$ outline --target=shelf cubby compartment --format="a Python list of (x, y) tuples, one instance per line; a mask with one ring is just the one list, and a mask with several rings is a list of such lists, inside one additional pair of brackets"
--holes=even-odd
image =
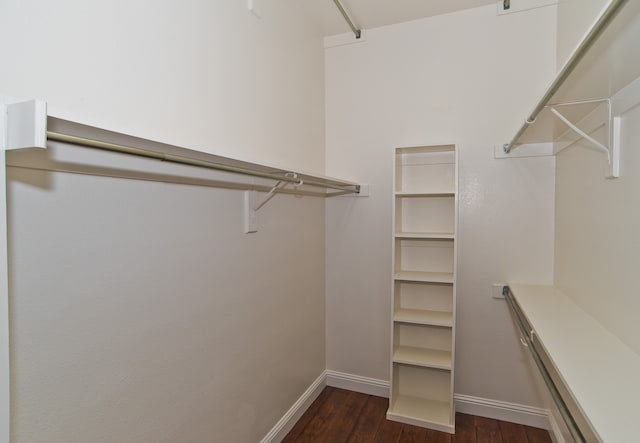
[(394, 363), (392, 385), (392, 396), (387, 414), (387, 419), (418, 426), (426, 426), (432, 429), (452, 433), (454, 429), (454, 420), (451, 389), (451, 371), (416, 366), (399, 363)]
[(440, 194), (455, 194), (455, 145), (443, 145), (440, 146), (400, 148), (396, 149), (396, 179), (395, 188), (398, 194), (420, 194), (427, 190), (429, 195)]
[(399, 281), (417, 282), (434, 283), (446, 283), (451, 284), (454, 280), (454, 276), (452, 272), (437, 272), (415, 271), (396, 271), (394, 274), (394, 280)]
[(432, 238), (454, 238), (455, 205), (455, 196), (438, 194), (434, 196), (408, 196), (396, 194), (395, 216), (396, 238), (401, 237)]
[(399, 238), (395, 238), (395, 272), (400, 273), (407, 272), (411, 273), (427, 271), (433, 274), (443, 273), (444, 274), (452, 274), (454, 265), (454, 241), (450, 239), (432, 238), (425, 239), (421, 238), (413, 238), (409, 239)]
[(430, 326), (395, 322), (394, 327), (394, 332), (393, 359), (394, 363), (400, 363), (446, 370), (450, 370), (452, 366), (452, 354), (451, 350), (452, 336), (452, 331), (451, 327)]
[(412, 282), (404, 281), (394, 281), (394, 314), (393, 318), (395, 322), (409, 323), (422, 325), (443, 326), (452, 327), (453, 323), (453, 285), (451, 284)]

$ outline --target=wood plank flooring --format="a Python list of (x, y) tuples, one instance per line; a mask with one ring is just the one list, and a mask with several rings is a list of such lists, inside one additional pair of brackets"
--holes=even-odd
[(284, 439), (283, 443), (455, 443), (551, 443), (549, 433), (545, 430), (497, 420), (463, 414), (456, 414), (456, 434), (453, 435), (386, 420), (385, 416), (388, 406), (388, 399), (330, 387), (326, 387)]

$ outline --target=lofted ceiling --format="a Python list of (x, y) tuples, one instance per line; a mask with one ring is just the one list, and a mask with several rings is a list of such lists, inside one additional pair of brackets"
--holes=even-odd
[[(357, 26), (362, 29), (369, 29), (423, 18), (496, 3), (496, 0), (341, 0), (342, 5)], [(352, 32), (332, 0), (298, 0), (314, 20), (318, 22), (325, 36)]]

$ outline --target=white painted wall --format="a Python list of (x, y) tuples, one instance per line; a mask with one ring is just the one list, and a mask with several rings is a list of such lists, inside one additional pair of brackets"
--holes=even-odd
[(455, 389), (457, 393), (529, 405), (540, 404), (525, 352), (521, 348), (503, 300), (491, 299), (492, 282), (521, 281), (551, 283), (553, 276), (553, 202), (555, 161), (552, 157), (494, 160), (493, 147), (510, 139), (555, 72), (555, 6), (497, 17), (495, 5), (367, 31), (365, 42), (326, 49), (327, 174), (334, 175), (348, 174), (371, 185), (371, 197), (355, 199), (345, 198), (327, 201), (327, 368), (388, 381), (389, 373), (389, 335), (391, 270), (392, 171), (394, 147), (452, 143), (459, 145), (460, 188), (457, 344)]
[(260, 210), (260, 231), (250, 236), (242, 233), (242, 192), (214, 188), (106, 178), (14, 168), (9, 168), (9, 208), (11, 308), (12, 442), (249, 442), (259, 441), (325, 368), (324, 334), (323, 227), (324, 200), (280, 195)]
[(556, 217), (555, 284), (576, 301), (578, 305), (594, 317), (636, 352), (640, 353), (640, 327), (637, 314), (640, 309), (640, 301), (637, 296), (640, 288), (637, 277), (637, 265), (640, 261), (640, 208), (637, 203), (640, 186), (640, 154), (637, 147), (640, 142), (640, 107), (635, 107), (623, 116), (623, 126), (620, 178), (612, 180), (603, 179), (607, 163), (605, 156), (584, 144), (574, 146), (562, 152), (557, 159)]
[(320, 173), (324, 172), (323, 75), (322, 43), (320, 31), (306, 16), (298, 3), (290, 0), (254, 0), (262, 17), (258, 18), (247, 9), (247, 0), (200, 1), (138, 0), (85, 1), (79, 0), (0, 0), (0, 38), (6, 43), (0, 75), (0, 94), (24, 98), (39, 98), (47, 101), (51, 115), (112, 130), (231, 157)]
[(589, 29), (601, 12), (612, 0), (559, 0), (558, 7), (557, 30), (557, 51), (556, 53), (558, 70), (562, 67)]
[[(241, 192), (236, 191), (35, 171), (11, 167), (8, 171), (12, 382), (12, 442), (165, 442), (259, 441), (325, 368), (324, 251), (324, 201), (319, 199), (278, 196), (260, 211), (260, 232), (249, 237), (242, 234)], [(322, 38), (291, 1), (258, 1), (263, 18), (258, 19), (246, 9), (246, 1), (160, 1), (134, 0), (101, 2), (0, 1), (0, 38), (5, 44), (0, 80), (0, 95), (45, 99), (52, 114), (105, 128), (234, 157), (318, 172), (324, 172), (324, 102)], [(100, 159), (101, 155), (69, 150), (66, 158)], [(134, 167), (135, 161), (123, 156), (122, 167)]]

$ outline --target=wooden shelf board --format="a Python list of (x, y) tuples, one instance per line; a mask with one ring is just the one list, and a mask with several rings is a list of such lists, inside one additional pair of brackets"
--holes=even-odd
[(409, 192), (399, 191), (394, 193), (396, 197), (404, 198), (425, 197), (451, 197), (455, 196), (455, 192), (451, 191), (437, 192)]
[(449, 402), (415, 397), (403, 395), (399, 395), (387, 412), (387, 419), (413, 425), (426, 427), (432, 429), (444, 432), (452, 433), (455, 431), (454, 424), (451, 418), (451, 406)]
[(395, 232), (395, 238), (414, 239), (455, 239), (454, 233), (425, 232)]
[(394, 321), (398, 322), (426, 325), (449, 327), (452, 327), (453, 323), (453, 316), (452, 312), (437, 311), (414, 309), (397, 308), (394, 313)]
[(432, 272), (410, 271), (396, 271), (394, 274), (394, 280), (407, 281), (424, 282), (433, 283), (453, 283), (454, 278), (453, 273), (439, 272)]
[(432, 368), (446, 370), (451, 370), (452, 364), (452, 356), (450, 351), (437, 350), (405, 346), (399, 346), (394, 351), (393, 359), (394, 363), (399, 363)]
[(450, 144), (448, 145), (426, 146), (417, 146), (405, 147), (397, 148), (396, 151), (399, 155), (408, 154), (439, 153), (444, 152), (455, 152), (455, 145)]

